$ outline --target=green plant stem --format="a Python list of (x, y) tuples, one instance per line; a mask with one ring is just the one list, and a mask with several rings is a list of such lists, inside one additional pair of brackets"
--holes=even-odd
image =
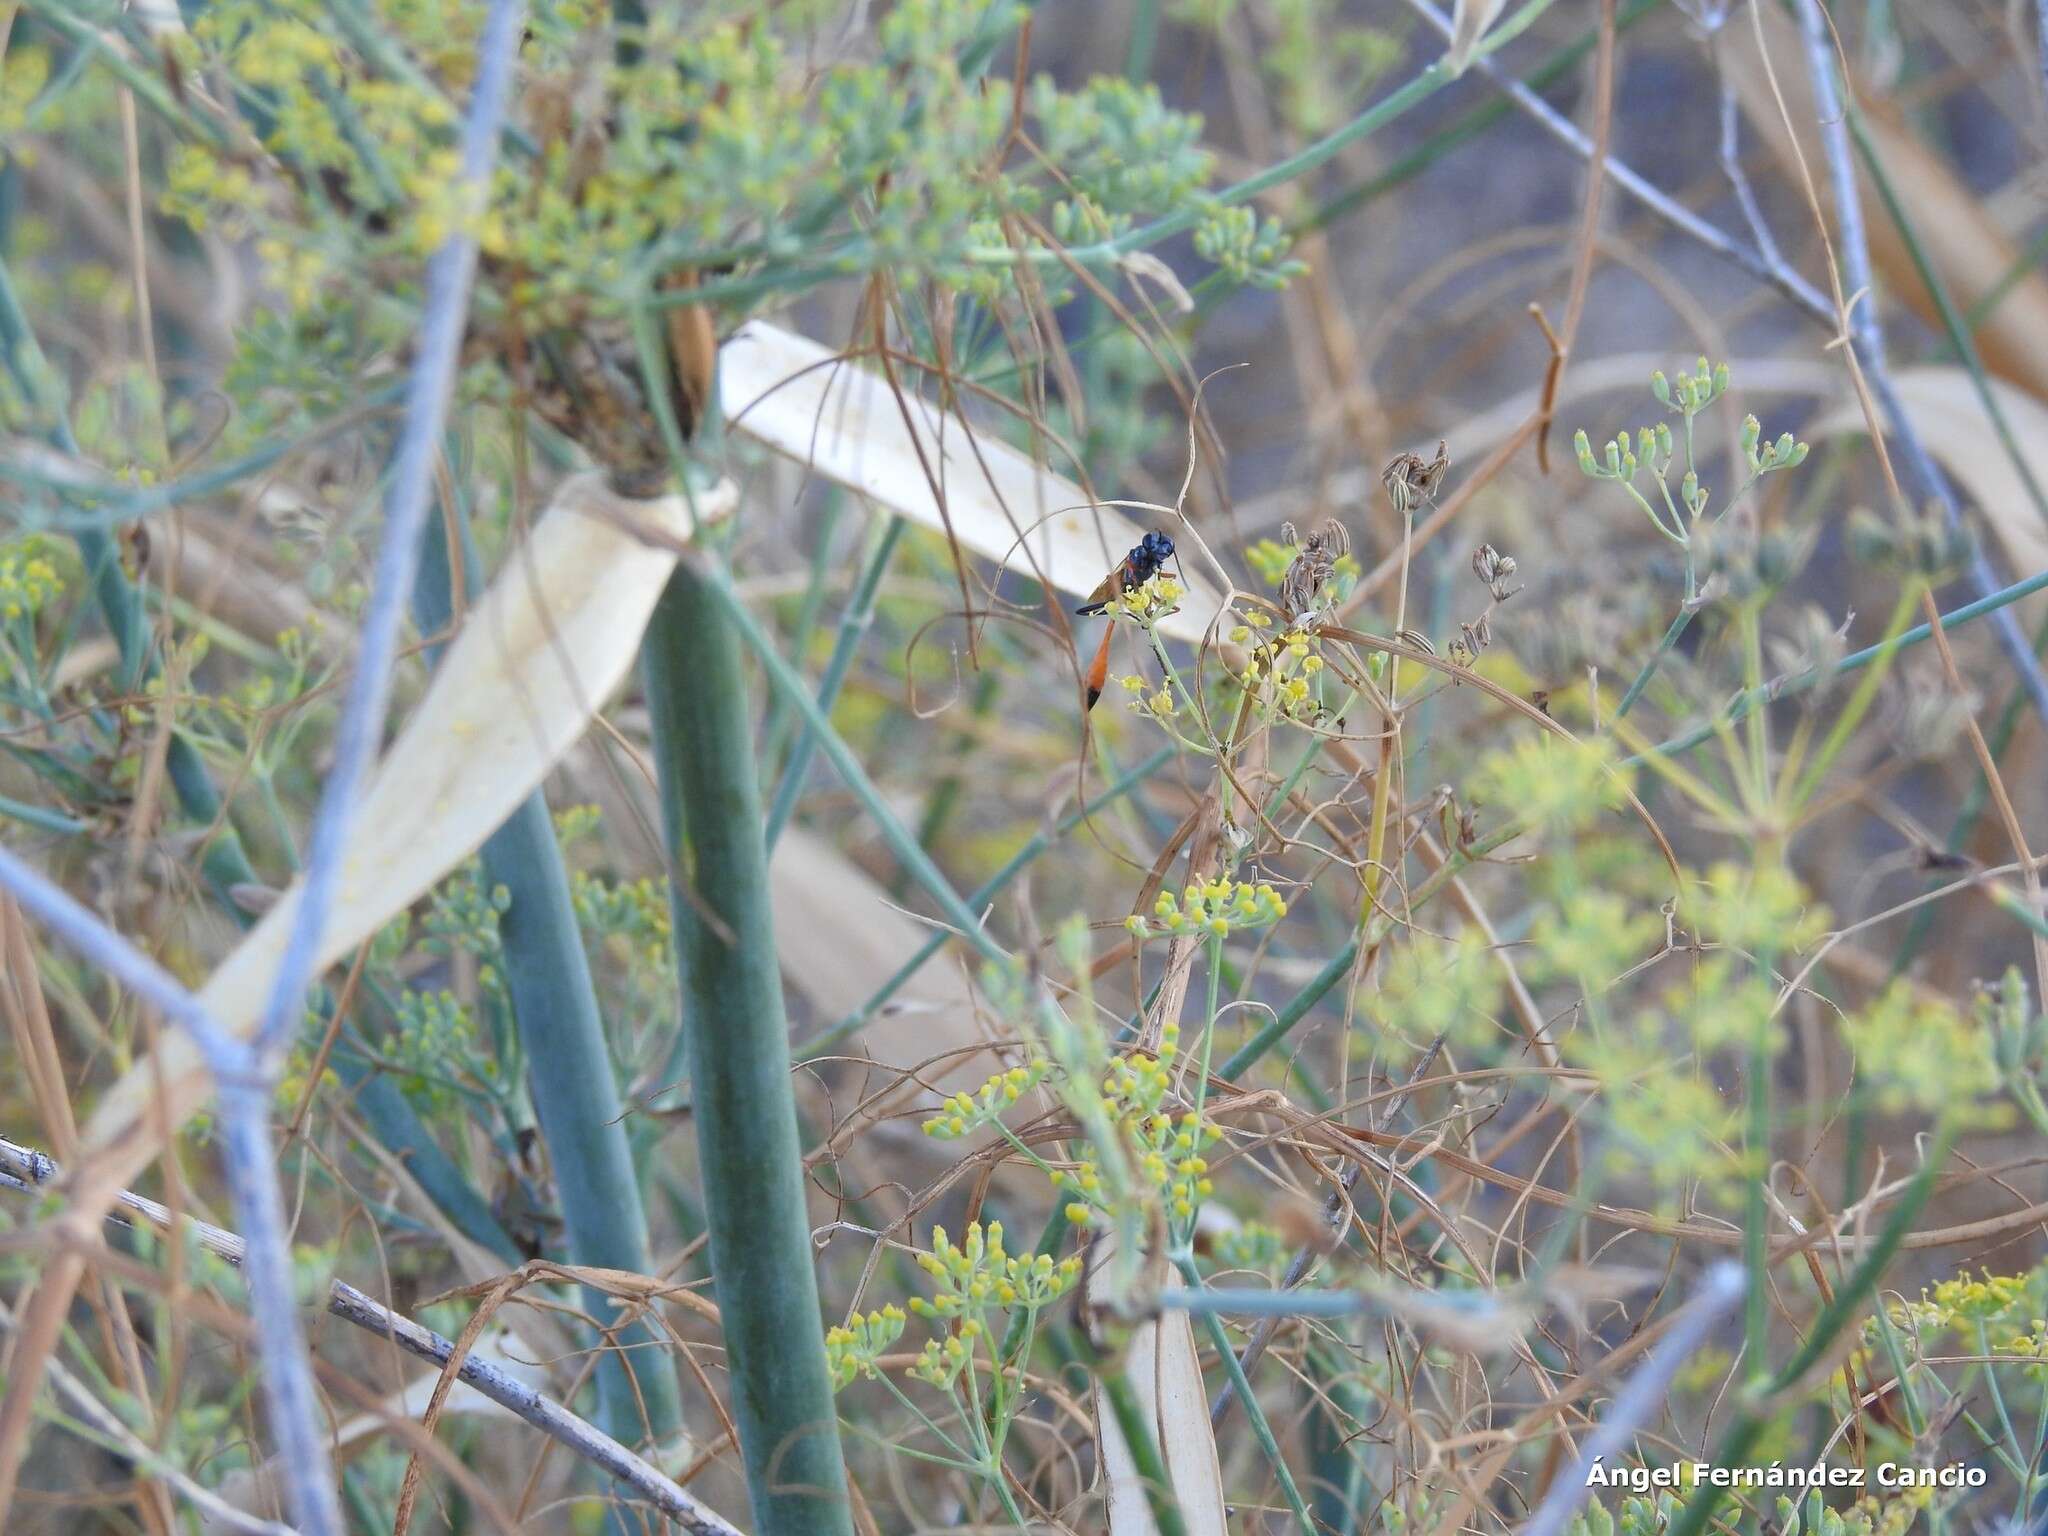
[(1340, 1531), (1362, 1530), (1373, 1500), (1363, 1456), (1344, 1427), (1340, 1413), (1358, 1425), (1372, 1422), (1372, 1405), (1355, 1377), (1323, 1350), (1311, 1344), (1307, 1364), (1316, 1401), (1308, 1429), (1315, 1474), (1313, 1478), (1315, 1511), (1322, 1528)]
[(945, 916), (987, 961), (1002, 961), (1005, 955), (983, 929), (978, 916), (968, 907), (891, 809), (803, 681), (760, 626), (723, 573), (705, 571), (700, 579), (736, 632), (760, 662), (772, 686), (797, 708), (812, 736), (845, 785), (874, 822), (892, 853), (934, 900)]
[[(817, 713), (829, 717), (860, 645), (872, 621), (879, 588), (896, 548), (908, 526), (906, 519), (891, 515), (839, 627), (834, 649), (817, 689)], [(770, 811), (764, 835), (766, 846), (772, 851), (800, 796), (817, 740), (815, 727), (807, 723), (800, 729)], [(788, 697), (785, 691), (777, 696), (786, 705)]]
[(1189, 1536), (1151, 1428), (1144, 1416), (1138, 1398), (1121, 1365), (1110, 1366), (1098, 1361), (1091, 1366), (1134, 1461), (1159, 1536)]
[(2040, 936), (2048, 937), (2048, 918), (2032, 910), (2026, 900), (2006, 887), (1996, 885), (1989, 887), (1989, 893), (1995, 904), (2027, 929)]
[[(1980, 766), (1973, 771), (1972, 781), (1943, 846), (1948, 853), (1958, 853), (1967, 842), (1989, 802), (1989, 783)], [(2024, 690), (2015, 686), (2008, 695), (1987, 745), (1994, 763), (2003, 758), (2013, 738), (2027, 700)], [(1937, 906), (1927, 903), (1916, 910), (1891, 965), (1891, 978), (1901, 975), (1922, 946), (1935, 918)], [(2044, 621), (2033, 638), (2036, 655), (2048, 653), (2048, 619)], [(1853, 1178), (1856, 1169), (1851, 1163), (1848, 1171)]]
[[(1379, 914), (1360, 927), (1354, 927), (1347, 939), (1318, 972), (1253, 1035), (1217, 1069), (1217, 1075), (1229, 1081), (1239, 1077), (1296, 1028), (1319, 1001), (1348, 973), (1362, 951), (1379, 943), (1391, 925), (1391, 918)], [(1519, 835), (1525, 828), (1512, 819), (1495, 830), (1450, 851), (1446, 861), (1415, 890), (1404, 911), (1418, 911), (1462, 873), (1467, 866)]]
[(89, 482), (71, 474), (47, 475), (21, 463), (0, 463), (0, 479), (59, 494), (81, 510), (55, 520), (58, 529), (75, 534), (87, 528), (111, 530), (179, 504), (205, 498), (260, 473), (295, 453), (363, 425), (372, 415), (403, 400), (404, 384), (391, 384), (362, 395), (346, 409), (297, 434), (272, 439), (241, 455), (185, 478), (134, 489), (110, 482)]
[(759, 801), (750, 717), (731, 593), (721, 577), (699, 570), (694, 556), (680, 563), (655, 610), (643, 643), (643, 665), (673, 887), (671, 907), (688, 1014), (707, 1026), (689, 1030), (686, 1043), (712, 1269), (730, 1367), (733, 1411), (757, 1530), (779, 1536), (851, 1536), (852, 1525), (832, 1387), (825, 1355)]
[(2048, 255), (2048, 227), (2043, 227), (2015, 257), (1998, 279), (1966, 309), (1963, 317), (1965, 330), (1972, 335), (1987, 322), (2014, 287)]
[(1873, 1309), (1872, 1317), (1887, 1362), (1890, 1366), (1909, 1434), (1916, 1439), (1925, 1433), (1928, 1423), (1927, 1410), (1897, 1328), (1882, 1306)]
[[(1714, 736), (1721, 727), (1740, 721), (1760, 704), (1805, 692), (1824, 680), (1862, 669), (1883, 657), (1925, 642), (1933, 634), (1929, 625), (1922, 622), (1897, 636), (1846, 656), (1830, 667), (1746, 689), (1705, 723), (1622, 761), (1621, 766), (1638, 766), (1650, 755), (1669, 756), (1687, 750)], [(2048, 587), (2047, 570), (1943, 614), (1941, 620), (1945, 634)]]
[[(652, 1268), (643, 1196), (629, 1145), (616, 1074), (553, 820), (542, 792), (536, 789), (485, 842), (480, 853), (488, 886), (505, 888), (511, 899), (499, 919), (507, 991), (529, 1071), (529, 1087), (557, 1187), (570, 1259), (579, 1265), (644, 1273)], [(600, 1424), (621, 1443), (670, 1438), (682, 1424), (676, 1365), (657, 1329), (643, 1321), (620, 1325), (621, 1304), (596, 1288), (584, 1288), (584, 1306), (612, 1338), (596, 1366)], [(453, 623), (455, 586), (475, 592), (478, 562), (466, 517), (457, 508), (458, 547), (450, 552), (441, 518), (428, 517), (412, 605), (415, 625), (422, 634), (441, 634)]]
[[(1919, 582), (1917, 577), (1901, 589), (1885, 630), (1886, 638), (1873, 648), (1872, 665), (1866, 672), (1830, 727), (1829, 733), (1807, 767), (1791, 796), (1793, 806), (1803, 804), (1819, 787), (1825, 773), (1845, 749), (1876, 698), (1876, 692), (1897, 651), (1905, 644), (1904, 622), (1917, 604)], [(1762, 787), (1762, 794), (1768, 795), (1768, 785)]]
[(1138, 0), (1133, 9), (1126, 58), (1125, 75), (1135, 81), (1143, 80), (1152, 73), (1159, 28), (1159, 0)]
[(60, 835), (75, 835), (88, 830), (88, 824), (57, 811), (0, 795), (0, 814), (33, 827)]
[[(1751, 1048), (1746, 1087), (1748, 1116), (1746, 1154), (1751, 1163), (1744, 1189), (1743, 1254), (1747, 1278), (1744, 1296), (1744, 1352), (1749, 1378), (1758, 1379), (1768, 1372), (1769, 1280), (1769, 1208), (1765, 1193), (1771, 1165), (1772, 1097), (1770, 1038), (1771, 1021), (1763, 1020)], [(1772, 973), (1767, 959), (1760, 959), (1756, 970), (1768, 981)]]
[[(808, 578), (788, 647), (793, 664), (801, 668), (807, 656), (825, 598), (830, 569), (831, 544), (847, 500), (836, 485), (828, 490), (815, 539)], [(764, 773), (774, 773), (775, 765), (784, 760), (787, 737), (794, 718), (780, 695), (770, 698), (761, 729), (761, 762)]]
[(193, 110), (170, 88), (162, 74), (142, 66), (108, 43), (98, 27), (75, 13), (76, 0), (27, 0), (27, 9), (81, 51), (93, 57), (135, 94), (136, 99), (193, 137), (219, 149), (230, 145), (228, 132), (212, 118)]
[[(1035, 1248), (1034, 1254), (1056, 1258), (1070, 1230), (1064, 1201), (1056, 1201)], [(1023, 1344), (1030, 1322), (1030, 1316), (1022, 1311), (1012, 1315), (1001, 1344), (999, 1359), (1007, 1363), (1016, 1357)]]
[(1350, 971), (1360, 952), (1359, 931), (1354, 928), (1344, 945), (1330, 957), (1321, 970), (1218, 1068), (1218, 1075), (1227, 1080), (1238, 1078), (1292, 1031), (1315, 1005)]
[[(125, 575), (116, 538), (102, 528), (80, 530), (75, 539), (104, 621), (115, 640), (120, 658), (119, 686), (133, 693), (155, 674), (152, 640), (142, 598)], [(234, 885), (259, 883), (236, 831), (225, 815), (203, 760), (190, 741), (174, 730), (168, 745), (165, 768), (186, 817), (201, 827), (216, 828), (201, 857), (202, 872), (218, 897), (232, 907), (227, 895)], [(51, 398), (45, 384), (54, 376), (21, 306), (6, 263), (0, 259), (0, 344), (7, 366), (25, 396), (49, 416), (48, 440), (61, 452), (75, 460), (81, 453), (60, 400)]]
[[(934, 848), (959, 801), (964, 779), (962, 764), (970, 759), (976, 741), (972, 730), (964, 727), (957, 732), (946, 767), (930, 793), (916, 832), (918, 843), (928, 851)], [(996, 666), (985, 666), (977, 678), (968, 711), (970, 723), (982, 721), (989, 716), (1001, 694), (1001, 673)], [(903, 877), (900, 872), (891, 894), (900, 900), (903, 893)]]
[[(1255, 1395), (1219, 1316), (1211, 1311), (1202, 1315), (1203, 1325), (1238, 1399), (1242, 1402), (1252, 1432), (1272, 1469), (1303, 1536), (1318, 1536), (1316, 1527), (1263, 1410)], [(1205, 1281), (1190, 1255), (1176, 1255), (1174, 1262), (1188, 1288), (1202, 1290)]]
[[(506, 1232), (486, 1200), (423, 1125), (395, 1080), (346, 1046), (338, 1043), (329, 1060), (374, 1136), (406, 1170), (457, 1231), (499, 1257), (509, 1267), (516, 1267), (526, 1257)], [(332, 1012), (332, 999), (317, 999), (324, 1011)]]
[[(457, 1229), (513, 1266), (523, 1258), (484, 1198), (426, 1130), (396, 1083), (343, 1046), (330, 1059), (371, 1130)], [(122, 658), (123, 673), (147, 680), (154, 668), (140, 596), (127, 581), (110, 529), (119, 522), (183, 498), (197, 496), (284, 457), (298, 443), (288, 443), (182, 484), (155, 488), (160, 500), (138, 503), (123, 517), (76, 530), (82, 561), (92, 573), (96, 599)], [(231, 895), (235, 886), (261, 884), (196, 747), (174, 728), (167, 752), (167, 776), (189, 821), (214, 830), (201, 857), (201, 870), (220, 907), (241, 928), (252, 920)], [(54, 377), (20, 306), (5, 259), (0, 259), (0, 350), (25, 395), (46, 410), (53, 424), (48, 437), (58, 450), (76, 461), (81, 453), (60, 402), (45, 398), (44, 381)], [(394, 385), (365, 399), (364, 407), (398, 399), (404, 386)], [(315, 1001), (328, 1012), (333, 1001), (321, 994)]]
[(1664, 659), (1671, 651), (1688, 626), (1696, 610), (1689, 606), (1682, 605), (1664, 634), (1658, 646), (1631, 683), (1617, 707), (1613, 718), (1624, 718), (1634, 705)]

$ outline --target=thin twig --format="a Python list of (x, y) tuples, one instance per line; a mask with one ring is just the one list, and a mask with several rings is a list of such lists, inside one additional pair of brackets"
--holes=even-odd
[[(405, 612), (413, 590), (432, 477), (452, 394), (478, 253), (473, 224), (465, 220), (428, 261), (419, 345), (386, 513), (375, 586), (309, 847), (301, 899), (251, 1054), (252, 1074), (221, 1084), (223, 1157), (247, 1247), (245, 1268), (265, 1373), (268, 1414), (293, 1513), (307, 1536), (340, 1536), (343, 1528), (321, 1416), (293, 1295), (292, 1267), (270, 1123), (270, 1082), (301, 1022), (323, 932), (337, 892), (360, 788), (379, 745)], [(488, 193), (525, 15), (524, 0), (493, 0), (480, 40), (476, 83), (464, 125), (459, 194), (479, 205)]]
[(231, 1037), (214, 1022), (204, 1006), (169, 974), (43, 874), (0, 845), (0, 884), (13, 894), (21, 906), (79, 956), (167, 1020), (188, 1031), (203, 1050), (229, 1044)]
[[(1447, 1037), (1439, 1034), (1416, 1063), (1400, 1091), (1388, 1101), (1376, 1119), (1380, 1127), (1390, 1123), (1439, 1056)], [(1332, 1193), (1326, 1199), (1322, 1215), (1323, 1227), (1333, 1233), (1341, 1230), (1341, 1218), (1349, 1206), (1349, 1196), (1365, 1166), (1361, 1160), (1347, 1162)], [(1283, 1319), (1277, 1315), (1262, 1320), (1239, 1358), (1239, 1372), (1247, 1379), (1262, 1357)], [(1291, 1291), (1302, 1281), (1319, 1248), (1313, 1243), (1304, 1243), (1292, 1258), (1282, 1280), (1280, 1291)], [(1234, 1381), (1226, 1381), (1210, 1406), (1212, 1428), (1220, 1428), (1235, 1395)]]
[(290, 1232), (270, 1118), (273, 1093), (266, 1075), (247, 1072), (220, 1080), (219, 1117), (222, 1167), (247, 1247), (243, 1267), (263, 1375), (266, 1412), (293, 1519), (307, 1536), (344, 1536), (325, 1415), (314, 1381), (297, 1302)]
[[(302, 1015), (320, 938), (336, 890), (359, 787), (378, 744), (405, 606), (411, 593), (431, 475), (453, 384), (477, 252), (467, 225), (436, 252), (429, 264), (421, 343), (386, 521), (378, 578), (309, 853), (306, 890), (253, 1047), (244, 1048), (214, 1024), (198, 1001), (92, 915), (11, 856), (0, 863), (0, 873), (24, 904), (172, 1020), (189, 1026), (221, 1085), (221, 1154), (247, 1247), (244, 1267), (265, 1379), (267, 1416), (280, 1463), (291, 1471), (287, 1489), (292, 1513), (304, 1536), (340, 1536), (344, 1530), (322, 1418), (294, 1299), (288, 1228), (269, 1120), (269, 1082)], [(463, 182), (473, 196), (488, 188), (524, 16), (524, 0), (494, 0), (481, 42), (477, 83), (464, 131)]]
[[(606, 1433), (489, 1363), (469, 1356), (456, 1371), (456, 1378), (611, 1475), (696, 1536), (742, 1536), (738, 1529), (694, 1498), (667, 1476)], [(444, 1366), (455, 1351), (449, 1340), (378, 1303), (354, 1287), (338, 1280), (331, 1282), (327, 1311), (437, 1366)], [(219, 1258), (240, 1268), (248, 1247), (238, 1234), (191, 1218), (177, 1220), (167, 1206), (126, 1190), (119, 1192), (107, 1220), (125, 1226), (143, 1226), (167, 1232), (174, 1228)], [(0, 1138), (0, 1186), (31, 1192), (54, 1182), (62, 1171), (52, 1158), (35, 1149)]]
[(1724, 71), (1720, 94), (1720, 159), (1724, 174), (1730, 182), (1760, 255), (1770, 269), (1796, 280), (1777, 245), (1740, 158), (1739, 106), (1736, 91)]
[[(1819, 291), (1779, 261), (1740, 241), (1660, 191), (1626, 163), (1610, 154), (1605, 160), (1608, 178), (1649, 210), (1702, 245), (1732, 261), (1781, 293), (1807, 314), (1832, 324), (1835, 309)], [(1482, 58), (1474, 66), (1541, 126), (1580, 157), (1591, 159), (1595, 145), (1573, 122), (1544, 101), (1539, 94), (1504, 71), (1490, 59)], [(1452, 21), (1429, 0), (1405, 0), (1412, 10), (1448, 38), (1451, 33)]]

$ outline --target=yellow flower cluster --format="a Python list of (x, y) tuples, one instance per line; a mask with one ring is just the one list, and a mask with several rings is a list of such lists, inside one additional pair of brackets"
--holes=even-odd
[(1054, 1302), (1078, 1281), (1082, 1261), (1076, 1256), (1056, 1262), (1048, 1255), (1013, 1257), (1004, 1252), (1002, 1224), (994, 1221), (985, 1229), (977, 1222), (969, 1223), (963, 1243), (952, 1244), (943, 1228), (934, 1227), (931, 1252), (918, 1255), (918, 1264), (940, 1284), (935, 1299), (912, 1298), (909, 1309), (920, 1316), (942, 1319), (970, 1316), (990, 1305), (1036, 1309)]
[(966, 1368), (972, 1355), (972, 1343), (982, 1334), (979, 1321), (969, 1320), (962, 1324), (959, 1331), (940, 1340), (927, 1340), (917, 1359), (909, 1369), (910, 1375), (942, 1390), (950, 1388)]
[(991, 1076), (973, 1094), (964, 1089), (946, 1100), (940, 1112), (923, 1122), (923, 1134), (940, 1139), (957, 1139), (994, 1121), (1027, 1090), (1041, 1081), (1049, 1069), (1049, 1063), (1040, 1057), (1027, 1065), (1019, 1065)]
[(2002, 1341), (1996, 1342), (1995, 1347), (1998, 1353), (2030, 1362), (2025, 1369), (2027, 1374), (2037, 1377), (2048, 1373), (2048, 1319), (2032, 1318), (2028, 1330), (2015, 1333)]
[(672, 924), (666, 884), (651, 877), (614, 881), (577, 870), (571, 873), (572, 902), (579, 920), (598, 940), (616, 940), (633, 963), (658, 975), (672, 961)]
[(1232, 643), (1253, 648), (1238, 678), (1249, 691), (1270, 677), (1282, 712), (1293, 717), (1312, 712), (1311, 694), (1325, 661), (1317, 650), (1317, 638), (1304, 630), (1290, 628), (1277, 635), (1268, 635), (1274, 621), (1264, 611), (1253, 609), (1241, 614), (1244, 621), (1227, 632)]
[(828, 1364), (835, 1390), (842, 1390), (858, 1376), (874, 1377), (878, 1371), (878, 1359), (903, 1333), (907, 1318), (902, 1309), (891, 1303), (865, 1315), (855, 1313), (846, 1324), (829, 1329), (826, 1336)]
[(1162, 892), (1154, 904), (1151, 918), (1135, 913), (1125, 920), (1126, 929), (1140, 940), (1159, 937), (1186, 936), (1226, 937), (1235, 929), (1254, 929), (1272, 926), (1286, 915), (1287, 904), (1270, 885), (1219, 878), (1189, 884), (1181, 893)]
[(1242, 646), (1251, 644), (1256, 633), (1262, 643), (1265, 638), (1263, 632), (1272, 626), (1273, 618), (1262, 609), (1249, 609), (1240, 615), (1244, 622), (1237, 625), (1228, 632), (1228, 637), (1232, 643)]
[(1176, 610), (1184, 591), (1178, 581), (1162, 571), (1137, 587), (1126, 590), (1117, 601), (1114, 612), (1147, 627)]
[(1901, 982), (1843, 1021), (1842, 1031), (1855, 1053), (1858, 1083), (1885, 1114), (1915, 1110), (1931, 1114), (1966, 1114), (1982, 1120), (2003, 1106), (1981, 1103), (1998, 1086), (1999, 1072), (1988, 1031), (1940, 1000), (1922, 1000)]
[(34, 616), (51, 600), (63, 592), (63, 583), (55, 564), (47, 554), (42, 539), (33, 536), (12, 547), (0, 551), (0, 614), (9, 620)]
[(1986, 1270), (1981, 1280), (1963, 1275), (1938, 1283), (1933, 1292), (1933, 1303), (1950, 1318), (1970, 1322), (1984, 1322), (2001, 1316), (2025, 1298), (2028, 1280), (2025, 1275), (1997, 1276)]
[(1141, 676), (1133, 674), (1120, 677), (1120, 687), (1133, 696), (1127, 703), (1132, 712), (1149, 715), (1161, 721), (1172, 721), (1180, 712), (1180, 708), (1169, 684), (1163, 681), (1157, 692), (1148, 694), (1146, 680)]
[[(1222, 1136), (1221, 1130), (1192, 1111), (1175, 1118), (1161, 1108), (1172, 1085), (1171, 1064), (1178, 1054), (1181, 1031), (1177, 1023), (1167, 1023), (1155, 1057), (1134, 1053), (1115, 1060), (1101, 1088), (1110, 1113), (1129, 1130), (1137, 1169), (1160, 1194), (1172, 1216), (1185, 1221), (1213, 1191), (1202, 1149)], [(1065, 1207), (1070, 1223), (1088, 1225), (1096, 1211), (1106, 1208), (1100, 1171), (1092, 1160), (1084, 1159), (1056, 1176), (1057, 1186), (1078, 1196)]]

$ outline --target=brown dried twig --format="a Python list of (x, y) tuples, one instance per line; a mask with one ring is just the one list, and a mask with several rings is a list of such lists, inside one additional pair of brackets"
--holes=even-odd
[[(567, 1409), (489, 1363), (466, 1356), (455, 1372), (456, 1378), (590, 1462), (645, 1499), (693, 1536), (741, 1536), (739, 1529), (708, 1508), (636, 1453)], [(443, 1368), (459, 1356), (455, 1343), (387, 1308), (344, 1281), (330, 1282), (328, 1312)], [(175, 1224), (167, 1207), (124, 1189), (116, 1197), (109, 1222), (169, 1231), (175, 1226), (225, 1262), (239, 1266), (245, 1249), (239, 1235), (195, 1219)], [(0, 1138), (0, 1182), (23, 1191), (43, 1188), (60, 1175), (57, 1163), (39, 1151)]]

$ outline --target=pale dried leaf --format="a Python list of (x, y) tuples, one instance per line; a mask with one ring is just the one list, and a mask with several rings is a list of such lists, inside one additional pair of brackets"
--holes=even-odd
[[(830, 843), (793, 826), (784, 830), (773, 854), (771, 881), (779, 952), (785, 976), (811, 1006), (821, 1024), (831, 1025), (860, 1007), (921, 948), (934, 930), (893, 902), (884, 888)], [(941, 952), (895, 992), (888, 1008), (862, 1029), (858, 1042), (847, 1047), (888, 1065), (907, 1068), (954, 1051), (921, 1078), (935, 1088), (949, 1090), (972, 1086), (997, 1069), (995, 1062), (975, 1048), (986, 1043), (973, 992), (954, 961)]]
[(1470, 65), (1484, 35), (1505, 8), (1505, 0), (1455, 0), (1451, 42), (1445, 57), (1446, 65), (1453, 77), (1461, 75)]
[[(425, 696), (376, 771), (357, 811), (351, 845), (317, 959), (323, 968), (348, 953), (475, 851), (572, 747), (633, 664), (643, 630), (692, 525), (690, 507), (681, 496), (629, 502), (608, 491), (601, 476), (587, 474), (565, 484), (523, 548), (515, 551), (444, 655)], [(104, 1167), (121, 1184), (205, 1101), (209, 1081), (191, 1039), (166, 1035), (156, 1058), (137, 1065), (108, 1091), (89, 1128), (90, 1148), (124, 1145), (120, 1168)], [(303, 887), (295, 883), (217, 969), (200, 995), (217, 1022), (240, 1035), (253, 1031), (288, 939)], [(131, 1136), (162, 1083), (166, 1118), (150, 1136)], [(730, 486), (696, 498), (699, 516), (724, 515), (736, 498)]]
[[(1224, 1488), (1190, 1314), (1177, 1310), (1143, 1322), (1133, 1330), (1123, 1360), (1125, 1374), (1153, 1436), (1189, 1536), (1227, 1536)], [(1110, 1536), (1157, 1536), (1157, 1528), (1137, 1464), (1100, 1386), (1094, 1392)], [(1106, 1236), (1096, 1241), (1090, 1255), (1090, 1270), (1099, 1272), (1113, 1240)], [(1165, 1283), (1168, 1273), (1164, 1258), (1148, 1260), (1148, 1281), (1155, 1286)]]
[[(928, 529), (953, 532), (963, 547), (1018, 571), (1042, 575), (1055, 588), (1073, 595), (1088, 595), (1149, 527), (1164, 530), (1181, 543), (1180, 570), (1187, 590), (1177, 613), (1160, 621), (1163, 634), (1200, 643), (1222, 605), (1215, 572), (1204, 567), (1183, 526), (1170, 512), (1130, 514), (1092, 503), (1076, 484), (1038, 465), (1022, 453), (920, 398), (907, 380), (901, 404), (886, 379), (864, 366), (840, 361), (830, 348), (755, 320), (741, 329), (721, 351), (721, 390), (732, 427)], [(933, 493), (934, 479), (944, 489), (946, 517)]]

